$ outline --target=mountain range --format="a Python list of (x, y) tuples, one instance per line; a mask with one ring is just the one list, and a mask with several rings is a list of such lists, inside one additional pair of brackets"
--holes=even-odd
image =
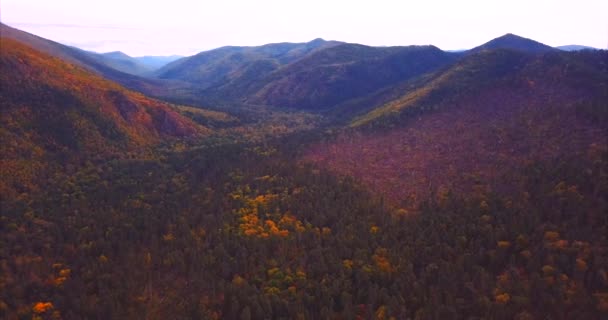
[(568, 46), (555, 48), (510, 33), (468, 50), (450, 52), (431, 46), (376, 47), (319, 39), (304, 43), (276, 43), (253, 47), (228, 46), (185, 57), (131, 57), (121, 52), (95, 53), (67, 46), (0, 24), (0, 318), (71, 319), (469, 319), (602, 319), (608, 311), (608, 222), (608, 51)]

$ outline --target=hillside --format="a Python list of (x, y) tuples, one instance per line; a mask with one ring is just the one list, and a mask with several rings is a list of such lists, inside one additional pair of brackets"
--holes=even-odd
[(310, 109), (323, 110), (354, 98), (364, 96), (384, 87), (433, 71), (453, 61), (458, 55), (444, 52), (433, 46), (422, 46), (377, 48), (351, 44), (342, 44), (313, 54), (270, 75), (262, 81), (263, 86), (246, 100), (251, 103), (302, 109)]
[(199, 89), (206, 89), (229, 82), (248, 81), (248, 70), (256, 69), (255, 76), (259, 78), (283, 65), (290, 63), (310, 53), (323, 48), (334, 46), (336, 42), (317, 39), (307, 43), (283, 43), (271, 44), (255, 47), (225, 47), (203, 52), (193, 56), (180, 59), (169, 64), (154, 73), (157, 77), (163, 79), (175, 79), (195, 83)]
[(318, 39), (304, 44), (283, 43), (254, 47), (225, 47), (201, 53), (192, 57), (184, 58), (169, 64), (156, 72), (157, 77), (164, 79), (177, 79), (192, 83), (197, 89), (198, 94), (219, 99), (238, 101), (246, 104), (317, 111), (327, 109), (356, 98), (368, 95), (379, 89), (385, 88), (438, 69), (454, 61), (461, 54), (444, 52), (432, 46), (424, 46), (376, 48), (354, 44), (348, 44)]
[(125, 67), (125, 61), (117, 61), (114, 59), (109, 59), (100, 54), (90, 52), (63, 45), (53, 41), (36, 36), (0, 23), (0, 33), (3, 38), (12, 39), (25, 44), (41, 52), (61, 59), (69, 63), (77, 65), (108, 79), (117, 82), (130, 89), (142, 92), (149, 95), (156, 96), (167, 96), (177, 89), (184, 88), (185, 84), (172, 81), (163, 81), (138, 76), (128, 72), (142, 72), (141, 68), (134, 65), (131, 59)]
[(9, 38), (1, 37), (0, 83), (2, 88), (1, 138), (2, 142), (2, 190), (3, 194), (14, 188), (20, 189), (27, 181), (44, 172), (39, 166), (53, 165), (60, 159), (64, 162), (95, 156), (99, 158), (111, 154), (118, 154), (139, 147), (158, 143), (163, 137), (186, 137), (207, 134), (209, 130), (182, 116), (169, 105), (128, 90), (115, 83), (100, 77), (84, 69), (43, 53)]
[(343, 174), (359, 177), (370, 188), (397, 205), (415, 205), (437, 192), (452, 192), (467, 194), (480, 184), (496, 192), (522, 189), (517, 179), (520, 171), (530, 163), (570, 158), (583, 159), (590, 148), (605, 148), (607, 131), (603, 125), (608, 120), (608, 78), (605, 52), (572, 54), (551, 52), (541, 56), (530, 55), (520, 52), (497, 50), (469, 56), (415, 88), (411, 88), (401, 96), (352, 121), (351, 128), (364, 128), (362, 132), (345, 133), (335, 141), (314, 146), (305, 158)]

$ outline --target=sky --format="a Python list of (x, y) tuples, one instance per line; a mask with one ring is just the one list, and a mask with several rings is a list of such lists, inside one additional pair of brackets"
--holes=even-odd
[(348, 1), (330, 0), (201, 0), (197, 1), (177, 0), (1, 0), (0, 5), (0, 21), (13, 27), (65, 44), (97, 52), (122, 51), (132, 56), (153, 55), (189, 55), (227, 45), (249, 46), (280, 42), (306, 42), (316, 38), (320, 38), (378, 46), (434, 44), (445, 51), (471, 48), (507, 33), (512, 33), (539, 41), (552, 46), (576, 44), (606, 49), (608, 45), (608, 0), (417, 0), (352, 0)]

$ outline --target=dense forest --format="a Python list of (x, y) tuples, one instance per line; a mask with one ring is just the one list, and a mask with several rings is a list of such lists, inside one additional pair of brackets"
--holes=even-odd
[[(549, 47), (533, 53), (505, 50), (450, 54), (435, 48), (369, 48), (317, 41), (303, 45), (231, 49), (244, 57), (231, 71), (251, 68), (271, 58), (291, 69), (322, 68), (321, 82), (346, 87), (353, 75), (358, 89), (333, 96), (329, 91), (311, 98), (307, 92), (281, 99), (340, 103), (333, 111), (311, 112), (229, 101), (232, 107), (205, 107), (174, 104), (180, 97), (172, 96), (160, 101), (129, 90), (96, 74), (83, 62), (69, 63), (29, 44), (3, 38), (1, 55), (0, 182), (0, 319), (566, 319), (604, 319), (608, 314), (608, 159), (605, 52), (556, 53)], [(270, 82), (248, 99), (279, 98), (275, 93), (294, 85), (278, 66), (260, 76)], [(363, 97), (361, 77), (372, 62), (393, 73), (377, 78)], [(394, 70), (394, 65), (430, 50), (433, 55), (420, 70)], [(166, 69), (207, 61), (207, 54), (169, 64)], [(242, 87), (234, 73), (229, 73), (229, 81), (214, 89), (216, 96), (231, 86)], [(210, 74), (198, 75), (197, 80), (220, 81), (215, 66)], [(344, 69), (334, 62), (336, 49), (341, 60), (346, 58)], [(187, 92), (186, 102), (197, 91), (182, 84)], [(333, 67), (341, 71), (336, 79), (331, 76)]]
[(511, 199), (481, 189), (465, 198), (445, 193), (428, 198), (415, 215), (383, 203), (383, 199), (373, 197), (352, 179), (337, 176), (289, 158), (289, 143), (263, 147), (215, 141), (179, 151), (167, 148), (146, 159), (120, 159), (85, 165), (64, 176), (53, 177), (42, 194), (9, 201), (3, 199), (2, 236), (2, 312), (10, 318), (191, 318), (280, 319), (305, 318), (452, 319), (463, 318), (525, 319), (544, 318), (567, 319), (597, 319), (608, 309), (607, 244), (608, 225), (605, 199), (598, 195), (608, 194), (607, 150), (591, 150), (587, 164), (568, 162), (532, 163), (526, 169), (526, 189)]

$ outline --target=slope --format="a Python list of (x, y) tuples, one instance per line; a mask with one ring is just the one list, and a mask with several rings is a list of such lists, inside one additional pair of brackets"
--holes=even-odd
[(340, 173), (357, 177), (372, 190), (385, 196), (392, 204), (415, 207), (432, 194), (451, 192), (465, 195), (481, 189), (508, 195), (522, 189), (522, 170), (533, 163), (543, 166), (547, 163), (568, 159), (581, 165), (590, 161), (588, 155), (606, 148), (608, 113), (608, 85), (606, 52), (587, 52), (573, 53), (551, 52), (540, 56), (505, 50), (491, 50), (469, 56), (450, 68), (436, 75), (425, 83), (351, 123), (352, 130), (342, 134), (332, 142), (320, 143), (311, 148), (305, 158)]
[(25, 32), (0, 23), (0, 33), (2, 37), (16, 40), (29, 46), (39, 51), (59, 58), (67, 62), (77, 65), (113, 81), (120, 83), (130, 89), (142, 92), (148, 95), (157, 96), (167, 96), (177, 88), (185, 87), (185, 84), (172, 81), (162, 81), (155, 79), (144, 78), (133, 74), (127, 73), (125, 67), (122, 68), (102, 55), (63, 45), (59, 43), (43, 38)]
[(257, 77), (267, 74), (282, 65), (287, 64), (300, 58), (311, 52), (327, 47), (337, 45), (335, 41), (325, 41), (320, 38), (307, 43), (279, 43), (253, 47), (241, 47), (229, 46), (199, 53), (191, 57), (186, 57), (168, 64), (155, 73), (158, 78), (165, 79), (175, 79), (195, 83), (199, 89), (206, 89), (223, 84), (229, 81), (237, 81), (247, 72), (243, 70), (254, 68), (252, 66), (264, 65), (264, 68), (257, 68)]
[(432, 46), (388, 47), (371, 47), (354, 44), (343, 44), (317, 52), (270, 75), (265, 79), (261, 81), (260, 89), (247, 98), (248, 103), (286, 107), (319, 110), (327, 109), (351, 99), (367, 95), (377, 90), (436, 70), (448, 64), (458, 58), (458, 54), (444, 52)]
[(0, 42), (2, 47), (0, 59), (0, 82), (2, 90), (0, 97), (2, 107), (0, 136), (2, 171), (0, 188), (5, 196), (11, 191), (25, 191), (45, 174), (53, 172), (42, 168), (57, 165), (61, 166), (86, 158), (101, 158), (134, 150), (139, 147), (155, 144), (168, 137), (186, 137), (207, 134), (209, 130), (182, 116), (169, 105), (128, 90), (115, 83), (100, 77), (84, 69), (38, 51), (12, 39), (1, 37)]

